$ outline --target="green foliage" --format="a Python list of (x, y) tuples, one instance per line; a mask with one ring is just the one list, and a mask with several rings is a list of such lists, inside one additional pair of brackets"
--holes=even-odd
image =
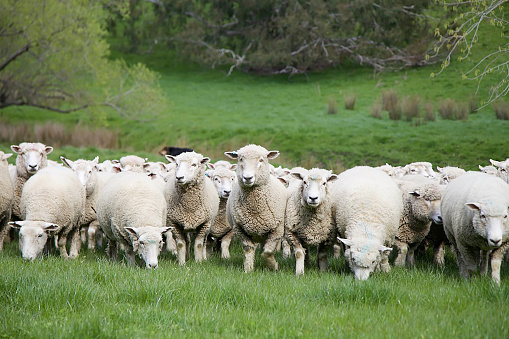
[[(113, 62), (108, 60), (109, 46), (105, 40), (105, 32), (103, 25), (106, 15), (103, 6), (104, 1), (90, 1), (76, 0), (70, 1), (46, 0), (33, 2), (7, 0), (0, 3), (0, 81), (0, 108), (12, 106), (33, 106), (64, 113), (85, 109), (98, 118), (104, 117), (105, 108), (113, 110), (126, 117), (138, 119), (144, 119), (160, 112), (165, 105), (164, 98), (157, 83), (157, 74), (140, 65), (129, 67), (120, 61)], [(108, 2), (109, 5), (123, 12), (122, 3)]]

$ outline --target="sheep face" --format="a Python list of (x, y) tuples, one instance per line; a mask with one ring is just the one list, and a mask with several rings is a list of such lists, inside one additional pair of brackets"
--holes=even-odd
[(487, 243), (490, 249), (494, 249), (500, 247), (509, 232), (508, 210), (509, 208), (507, 202), (496, 199), (483, 199), (478, 202), (467, 203), (466, 206), (470, 209), (474, 211), (474, 213), (472, 221), (474, 229), (478, 235), (487, 240)]
[(415, 220), (423, 222), (432, 221), (438, 224), (442, 224), (442, 219), (440, 207), (441, 191), (437, 191), (433, 186), (424, 186), (428, 187), (423, 190), (416, 190), (408, 193), (412, 196), (410, 202), (411, 208), (410, 212)]
[(481, 172), (491, 175), (497, 175), (498, 173), (498, 171), (496, 167), (490, 165), (483, 167), (479, 165), (479, 168)]
[(416, 162), (418, 163), (413, 163), (409, 164), (404, 167), (406, 174), (411, 175), (421, 175), (428, 178), (434, 178), (435, 176), (435, 172), (433, 171), (431, 163), (425, 162)]
[(46, 146), (40, 143), (22, 143), (18, 145), (11, 145), (11, 149), (18, 154), (16, 161), (18, 171), (26, 171), (29, 176), (33, 175), (40, 169), (46, 166), (47, 162), (47, 155), (53, 151), (53, 147)]
[(268, 160), (275, 159), (279, 155), (279, 151), (268, 151), (264, 148), (257, 145), (248, 145), (235, 152), (225, 152), (225, 155), (232, 159), (237, 159), (237, 170), (236, 170), (239, 183), (240, 184), (245, 187), (251, 187), (265, 184), (269, 180), (270, 170)]
[(95, 188), (97, 180), (97, 176), (99, 160), (98, 156), (93, 161), (82, 160), (72, 161), (63, 157), (61, 157), (63, 164), (73, 170), (76, 174), (82, 185), (85, 189), (88, 197), (92, 194)]
[(325, 199), (328, 191), (328, 184), (336, 180), (338, 175), (333, 174), (329, 171), (315, 168), (310, 170), (307, 174), (303, 174), (299, 172), (292, 172), (291, 175), (295, 178), (302, 181), (302, 206), (308, 206), (314, 208), (318, 207)]
[(171, 227), (141, 227), (137, 228), (129, 227), (125, 227), (131, 237), (132, 244), (134, 251), (145, 261), (146, 268), (150, 269), (154, 269), (158, 267), (158, 258), (163, 246), (162, 234), (171, 229)]
[(213, 171), (211, 175), (211, 178), (218, 192), (220, 198), (227, 199), (231, 193), (232, 187), (236, 177), (235, 172), (232, 171), (225, 168), (220, 168)]
[(386, 247), (377, 243), (377, 242), (372, 239), (360, 239), (355, 241), (350, 239), (344, 239), (338, 238), (345, 246), (344, 256), (350, 268), (353, 272), (356, 279), (361, 280), (367, 280), (370, 275), (381, 262), (383, 256), (388, 256), (392, 248)]
[(52, 232), (57, 231), (60, 227), (58, 225), (41, 221), (17, 221), (9, 223), (12, 228), (19, 229), (19, 246), (23, 259), (31, 261), (40, 256), (45, 246), (48, 239), (48, 235)]
[(147, 159), (142, 158), (134, 155), (128, 155), (130, 156), (125, 156), (121, 158), (120, 158), (119, 162), (121, 169), (121, 171), (130, 171), (139, 173), (143, 173), (144, 172), (144, 168), (143, 167)]
[(501, 178), (506, 182), (509, 183), (509, 160), (501, 161), (497, 161), (490, 159), (491, 164), (497, 168), (497, 171), (496, 175)]
[(165, 178), (165, 172), (167, 172), (165, 164), (161, 162), (148, 162), (143, 165), (144, 172), (153, 179), (157, 177), (164, 178)]
[(176, 157), (167, 155), (166, 158), (171, 162), (176, 164), (175, 175), (175, 179), (177, 184), (181, 185), (194, 184), (205, 175), (206, 165), (211, 160), (207, 157), (204, 157), (200, 154), (193, 152), (186, 152), (182, 153)]

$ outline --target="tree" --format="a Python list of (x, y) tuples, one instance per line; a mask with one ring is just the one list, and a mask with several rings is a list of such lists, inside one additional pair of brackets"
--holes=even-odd
[[(103, 27), (106, 16), (104, 8), (106, 1), (88, 0), (42, 0), (34, 1), (12, 0), (2, 0), (0, 4), (0, 108), (12, 106), (31, 106), (62, 113), (68, 113), (79, 110), (86, 109), (95, 114), (105, 108), (113, 109), (124, 117), (138, 119), (147, 119), (162, 109), (165, 105), (164, 97), (157, 81), (157, 74), (151, 71), (141, 64), (129, 66), (121, 60), (113, 61), (109, 59), (109, 47), (105, 40), (106, 32)], [(124, 4), (111, 2), (118, 9)]]
[[(454, 13), (453, 19), (444, 25), (446, 31), (437, 26), (435, 34), (439, 40), (435, 46), (433, 57), (445, 52), (440, 71), (432, 76), (442, 73), (451, 63), (452, 57), (459, 54), (457, 61), (468, 60), (472, 58), (473, 51), (480, 39), (480, 33), (488, 24), (499, 28), (502, 43), (478, 48), (481, 55), (474, 61), (474, 65), (462, 74), (463, 79), (473, 80), (477, 82), (476, 94), (485, 85), (488, 89), (488, 97), (481, 102), (481, 109), (509, 92), (509, 44), (508, 37), (505, 32), (508, 24), (505, 14), (505, 10), (507, 6), (507, 0), (486, 0), (458, 1), (439, 0), (438, 2)], [(491, 34), (497, 30), (490, 30)], [(481, 43), (486, 40), (481, 38)]]

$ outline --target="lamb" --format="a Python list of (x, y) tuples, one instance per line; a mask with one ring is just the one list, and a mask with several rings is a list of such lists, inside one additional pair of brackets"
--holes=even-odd
[(158, 267), (158, 257), (163, 245), (162, 234), (172, 228), (166, 226), (166, 217), (167, 211), (166, 200), (161, 189), (145, 174), (127, 171), (117, 174), (106, 182), (97, 199), (97, 216), (102, 230), (109, 240), (107, 252), (110, 259), (116, 259), (117, 251), (117, 243), (121, 244), (124, 248), (129, 264), (136, 266), (136, 253), (140, 256), (145, 263), (146, 268), (153, 269)]
[(469, 172), (448, 185), (444, 192), (441, 204), (445, 232), (451, 242), (457, 258), (460, 276), (467, 278), (472, 274), (476, 272), (479, 264), (483, 275), (487, 274), (489, 257), (491, 253), (491, 267), (492, 271), (491, 278), (496, 284), (500, 285), (500, 268), (503, 256), (509, 247), (509, 220), (508, 216), (509, 200), (509, 186), (500, 178), (477, 172)]
[(211, 159), (195, 152), (186, 152), (176, 156), (166, 155), (167, 160), (176, 164), (176, 169), (166, 183), (164, 191), (168, 207), (167, 222), (168, 226), (172, 226), (177, 246), (177, 258), (180, 265), (184, 265), (190, 253), (190, 241), (186, 241), (186, 233), (195, 232), (196, 236), (194, 243), (194, 253), (195, 261), (200, 262), (206, 258), (206, 239), (210, 231), (211, 226), (218, 213), (219, 203), (219, 197), (212, 181), (205, 175), (206, 165)]
[(398, 228), (403, 209), (403, 205), (401, 192), (393, 179), (378, 169), (365, 166), (359, 166), (347, 170), (338, 175), (338, 178), (331, 188), (331, 198), (333, 202), (333, 208), (332, 213), (340, 238), (338, 238), (345, 246), (344, 256), (350, 268), (354, 273), (356, 280), (366, 280), (374, 270), (378, 268), (385, 272), (390, 272), (390, 267), (388, 259)]
[(442, 168), (437, 166), (439, 184), (442, 185), (447, 185), (448, 183), (461, 175), (465, 174), (467, 172), (463, 169), (458, 167), (447, 166)]
[(436, 181), (420, 176), (410, 176), (403, 180), (397, 180), (398, 185), (401, 189), (404, 209), (396, 237), (395, 244), (398, 250), (398, 255), (394, 263), (397, 266), (405, 266), (405, 262), (412, 268), (415, 263), (415, 259), (414, 252), (429, 232), (432, 221), (438, 224), (442, 224), (442, 219), (440, 211), (440, 201), (443, 188)]
[(332, 203), (329, 192), (331, 184), (337, 179), (337, 175), (333, 174), (329, 171), (324, 169), (313, 168), (303, 175), (299, 172), (290, 173), (300, 182), (300, 186), (292, 192), (287, 201), (285, 221), (285, 235), (294, 250), (296, 261), (296, 275), (300, 275), (304, 274), (304, 262), (307, 250), (311, 246), (317, 246), (318, 250), (317, 257), (317, 263), (321, 271), (327, 271), (327, 265), (328, 249), (332, 247), (336, 240), (336, 229), (334, 220), (332, 217)]
[(233, 185), (232, 192), (227, 202), (226, 211), (228, 220), (243, 244), (244, 264), (244, 272), (251, 272), (254, 268), (255, 251), (258, 243), (265, 242), (262, 255), (268, 269), (278, 270), (278, 264), (274, 257), (274, 253), (278, 244), (282, 239), (284, 231), (284, 223), (287, 195), (285, 186), (276, 178), (270, 174), (269, 161), (276, 158), (280, 151), (269, 151), (260, 145), (248, 144), (237, 151), (225, 152), (226, 157), (237, 160), (238, 165), (236, 170), (237, 178), (237, 183)]
[(216, 168), (210, 172), (209, 176), (212, 180), (217, 190), (220, 200), (218, 213), (211, 227), (209, 235), (209, 242), (213, 245), (220, 243), (221, 247), (221, 257), (224, 259), (229, 259), (230, 257), (229, 249), (230, 243), (234, 235), (234, 231), (232, 227), (229, 223), (226, 216), (226, 205), (232, 189), (232, 187), (236, 179), (236, 175), (233, 169), (235, 169), (237, 165), (221, 166), (217, 166), (217, 163), (211, 167)]
[(19, 207), (23, 186), (27, 180), (39, 170), (46, 167), (48, 162), (47, 155), (53, 151), (53, 147), (45, 145), (41, 143), (30, 143), (24, 142), (17, 145), (11, 145), (11, 149), (17, 154), (16, 163), (16, 175), (14, 183), (14, 196), (12, 213), (14, 217), (20, 220), (23, 218)]
[(96, 204), (99, 193), (106, 181), (115, 174), (108, 172), (98, 172), (99, 158), (97, 157), (91, 161), (80, 159), (73, 161), (61, 156), (61, 160), (63, 164), (71, 169), (75, 172), (84, 188), (86, 193), (86, 199), (84, 217), (82, 221), (82, 231), (86, 230), (87, 234), (86, 240), (87, 240), (89, 250), (94, 250), (96, 243), (96, 235), (100, 230), (100, 226), (97, 219), (96, 208)]
[(6, 154), (0, 150), (0, 251), (4, 250), (3, 249), (4, 240), (8, 233), (10, 228), (9, 229), (8, 222), (10, 221), (12, 209), (12, 204), (14, 196), (14, 192), (13, 185), (9, 172), (7, 159), (12, 156), (12, 153)]
[[(10, 222), (11, 227), (19, 229), (19, 245), (23, 259), (33, 260), (41, 254), (49, 236), (56, 232), (55, 241), (61, 256), (66, 259), (73, 259), (77, 257), (80, 249), (79, 228), (82, 221), (85, 204), (85, 191), (78, 178), (73, 171), (65, 167), (57, 166), (40, 169), (24, 185), (20, 202), (20, 210), (23, 221)], [(69, 254), (67, 252), (66, 245), (69, 238), (71, 242)]]

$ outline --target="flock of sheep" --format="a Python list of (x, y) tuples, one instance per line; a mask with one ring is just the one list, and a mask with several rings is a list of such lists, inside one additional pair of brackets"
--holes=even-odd
[(273, 270), (279, 269), (274, 253), (282, 247), (284, 259), (293, 254), (296, 260), (295, 275), (304, 274), (305, 262), (309, 261), (309, 247), (317, 247), (316, 263), (320, 270), (326, 270), (330, 251), (334, 248), (334, 255), (342, 255), (357, 279), (366, 280), (374, 270), (390, 271), (390, 253), (396, 251), (394, 265), (412, 267), (415, 263), (415, 252), (419, 246), (433, 246), (435, 263), (444, 265), (444, 249), (449, 243), (456, 256), (461, 276), (467, 278), (480, 268), (481, 274), (487, 274), (490, 263), (492, 280), (500, 285), (500, 265), (509, 246), (509, 159), (501, 162), (491, 160), (492, 165), (468, 172), (456, 167), (437, 168), (439, 172), (435, 173), (430, 163), (420, 162), (401, 167), (386, 165), (378, 167), (358, 166), (337, 175), (328, 170), (315, 168), (309, 170), (299, 167), (290, 170), (272, 166), (269, 162), (280, 154), (252, 144), (224, 154), (236, 162), (220, 161), (210, 164), (210, 159), (193, 151), (165, 157), (170, 163), (152, 163), (134, 155), (123, 157), (118, 161), (72, 160), (61, 157), (62, 163), (52, 162), (46, 158), (53, 148), (40, 143), (22, 143), (10, 147), (17, 154), (16, 165), (8, 165), (7, 160), (12, 154), (0, 153), (0, 251), (10, 227), (19, 230), (19, 248), (24, 259), (31, 260), (56, 247), (63, 258), (77, 258), (82, 243), (87, 242), (89, 249), (94, 249), (103, 233), (109, 257), (115, 259), (119, 250), (123, 249), (130, 264), (136, 265), (136, 255), (141, 257), (147, 268), (157, 268), (160, 251), (167, 250), (176, 255), (179, 264), (183, 266), (190, 257), (192, 243), (195, 261), (200, 262), (217, 250), (223, 259), (230, 259), (229, 246), (234, 236), (240, 240), (243, 248), (245, 273), (253, 270), (256, 250), (261, 245), (261, 255), (267, 267)]

